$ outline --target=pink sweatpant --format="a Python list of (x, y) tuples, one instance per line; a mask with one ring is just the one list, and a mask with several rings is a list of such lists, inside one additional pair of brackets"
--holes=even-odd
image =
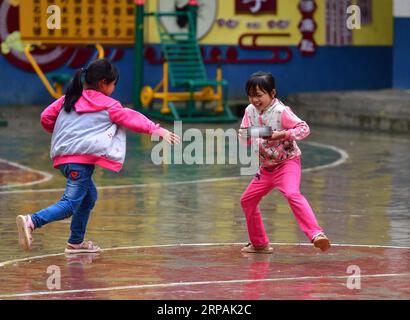
[(309, 204), (305, 198), (300, 192), (300, 186), (301, 168), (300, 157), (287, 160), (275, 167), (272, 172), (268, 171), (262, 167), (260, 169), (260, 175), (256, 175), (246, 189), (241, 198), (241, 205), (246, 217), (248, 230), (250, 241), (254, 246), (262, 246), (268, 244), (269, 240), (266, 234), (264, 226), (259, 208), (259, 204), (262, 198), (269, 193), (272, 189), (277, 188), (286, 198), (294, 214), (301, 229), (311, 241), (314, 236), (323, 231), (318, 224), (314, 214)]

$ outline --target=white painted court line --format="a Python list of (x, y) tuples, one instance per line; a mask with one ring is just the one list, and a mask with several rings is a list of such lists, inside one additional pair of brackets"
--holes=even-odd
[[(227, 181), (231, 181), (243, 179), (251, 177), (249, 176), (239, 176), (235, 177), (231, 177), (215, 178), (192, 180), (187, 181), (167, 182), (162, 182), (146, 184), (137, 184), (125, 185), (109, 186), (97, 187), (98, 190), (115, 190), (119, 189), (142, 188), (162, 186), (168, 186), (183, 185), (205, 183), (209, 183)], [(334, 167), (340, 165), (346, 161), (349, 157), (347, 152), (342, 149), (329, 145), (313, 142), (304, 142), (307, 144), (327, 148), (337, 152), (340, 154), (340, 158), (334, 162), (324, 165), (306, 169), (302, 169), (302, 172), (310, 172), (324, 169)], [(51, 189), (43, 189), (35, 190), (31, 189), (25, 190), (20, 190), (0, 191), (0, 195), (7, 194), (41, 193), (65, 192), (65, 188), (53, 188)], [(35, 182), (34, 185), (41, 182)], [(46, 180), (47, 181), (51, 179), (52, 175), (51, 175), (50, 179)]]
[[(347, 279), (352, 277), (351, 275), (343, 276), (330, 275), (328, 276), (313, 276), (297, 277), (279, 278), (257, 279), (237, 279), (231, 280), (209, 281), (185, 282), (180, 282), (153, 284), (140, 285), (118, 286), (101, 288), (69, 290), (53, 291), (41, 291), (26, 293), (20, 293), (4, 295), (0, 295), (0, 298), (8, 298), (42, 296), (59, 295), (77, 293), (112, 291), (146, 289), (188, 286), (209, 285), (241, 284), (289, 281), (297, 281), (333, 279)], [(410, 273), (403, 273), (399, 274), (380, 274), (360, 275), (360, 278), (371, 278), (394, 277), (410, 276)]]
[(0, 267), (4, 267), (4, 266), (20, 262), (35, 260), (56, 256), (60, 256), (65, 254), (63, 253), (59, 253), (55, 254), (49, 254), (37, 256), (30, 257), (19, 259), (11, 260), (0, 263)]
[[(281, 278), (259, 279), (240, 279), (217, 281), (180, 282), (174, 283), (166, 283), (143, 285), (117, 286), (111, 287), (88, 289), (67, 290), (57, 291), (42, 291), (26, 293), (20, 293), (0, 295), (0, 299), (5, 298), (30, 297), (36, 296), (59, 295), (66, 294), (92, 292), (96, 292), (126, 290), (131, 290), (185, 286), (209, 285), (212, 284), (218, 285), (229, 284), (241, 284), (261, 282), (298, 281), (324, 279), (346, 279), (352, 276), (341, 276), (331, 275), (329, 276), (317, 276), (297, 277)], [(168, 244), (158, 245), (136, 246), (118, 247), (103, 249), (103, 251), (110, 251), (121, 250), (155, 248), (173, 247), (206, 246), (217, 246), (242, 245), (245, 243), (200, 243), (186, 244), (182, 243), (180, 244)], [(0, 267), (20, 262), (29, 261), (56, 256), (62, 256), (66, 253), (58, 253), (13, 260), (0, 263)], [(410, 249), (410, 247), (375, 245), (351, 244), (332, 244), (332, 246), (347, 247), (380, 248), (403, 249)], [(397, 277), (410, 276), (410, 273), (394, 273), (392, 274), (384, 274), (362, 275), (359, 277), (364, 278), (393, 277)], [(271, 245), (278, 246), (312, 246), (312, 243), (271, 243)]]
[(53, 176), (52, 174), (43, 171), (35, 170), (33, 169), (14, 162), (9, 161), (4, 159), (0, 159), (0, 162), (5, 163), (8, 165), (13, 166), (26, 171), (36, 173), (44, 177), (41, 179), (25, 183), (18, 183), (12, 184), (5, 186), (0, 186), (0, 190), (3, 189), (13, 187), (24, 187), (42, 183), (51, 180)]
[(311, 168), (303, 169), (302, 172), (310, 172), (338, 166), (345, 162), (346, 162), (349, 157), (348, 153), (344, 150), (333, 146), (319, 143), (315, 142), (309, 142), (309, 141), (304, 143), (314, 146), (324, 147), (330, 149), (339, 153), (341, 158), (332, 163)]
[[(138, 249), (161, 248), (172, 247), (176, 247), (213, 246), (230, 246), (234, 245), (237, 246), (244, 245), (244, 242), (240, 242), (238, 243), (196, 243), (186, 244), (182, 243), (178, 244), (167, 244), (153, 245), (137, 246), (115, 247), (102, 249), (103, 252), (108, 251), (127, 250)], [(66, 253), (56, 253), (54, 254), (49, 254), (29, 257), (18, 259), (6, 261), (0, 263), (0, 267), (16, 263), (35, 260), (56, 256), (62, 256)], [(332, 244), (333, 247), (352, 247), (375, 248), (398, 249), (410, 249), (410, 247), (402, 246), (393, 246), (375, 245), (353, 244)], [(270, 243), (271, 245), (276, 246), (312, 246), (312, 243)]]

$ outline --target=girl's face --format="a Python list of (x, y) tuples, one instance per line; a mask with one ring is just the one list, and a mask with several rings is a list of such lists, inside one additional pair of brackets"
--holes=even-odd
[(263, 111), (268, 107), (271, 105), (272, 101), (275, 96), (276, 92), (275, 88), (271, 93), (268, 93), (263, 91), (258, 87), (257, 86), (253, 96), (248, 96), (248, 98), (251, 104), (252, 104), (256, 107), (259, 112)]

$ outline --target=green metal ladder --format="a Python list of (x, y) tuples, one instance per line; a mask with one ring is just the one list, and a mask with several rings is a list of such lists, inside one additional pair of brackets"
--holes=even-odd
[[(190, 93), (191, 99), (187, 101), (187, 106), (181, 117), (179, 114), (183, 111), (177, 111), (173, 102), (169, 101), (169, 106), (173, 114), (176, 114), (182, 119), (193, 122), (214, 122), (227, 122), (236, 121), (237, 119), (232, 113), (228, 105), (228, 82), (223, 79), (208, 79), (199, 44), (196, 35), (196, 29), (191, 12), (157, 12), (152, 14), (156, 17), (156, 23), (161, 43), (161, 47), (165, 61), (167, 61), (169, 69), (169, 82), (172, 87), (185, 89)], [(196, 102), (194, 98), (194, 93), (197, 88), (205, 86), (222, 86), (222, 104), (223, 108), (222, 112), (205, 113), (201, 111), (196, 110)], [(176, 18), (182, 15), (186, 15), (188, 24), (187, 32), (168, 32), (163, 25), (161, 18), (165, 17)]]

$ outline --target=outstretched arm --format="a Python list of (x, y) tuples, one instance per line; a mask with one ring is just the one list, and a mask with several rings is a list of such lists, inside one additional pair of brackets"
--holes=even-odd
[(158, 135), (171, 144), (175, 143), (179, 143), (180, 139), (177, 135), (163, 128), (158, 124), (156, 124), (152, 121), (142, 114), (136, 111), (129, 108), (125, 108), (119, 103), (108, 109), (109, 114), (111, 121), (130, 130), (138, 133), (142, 133), (152, 135)]

